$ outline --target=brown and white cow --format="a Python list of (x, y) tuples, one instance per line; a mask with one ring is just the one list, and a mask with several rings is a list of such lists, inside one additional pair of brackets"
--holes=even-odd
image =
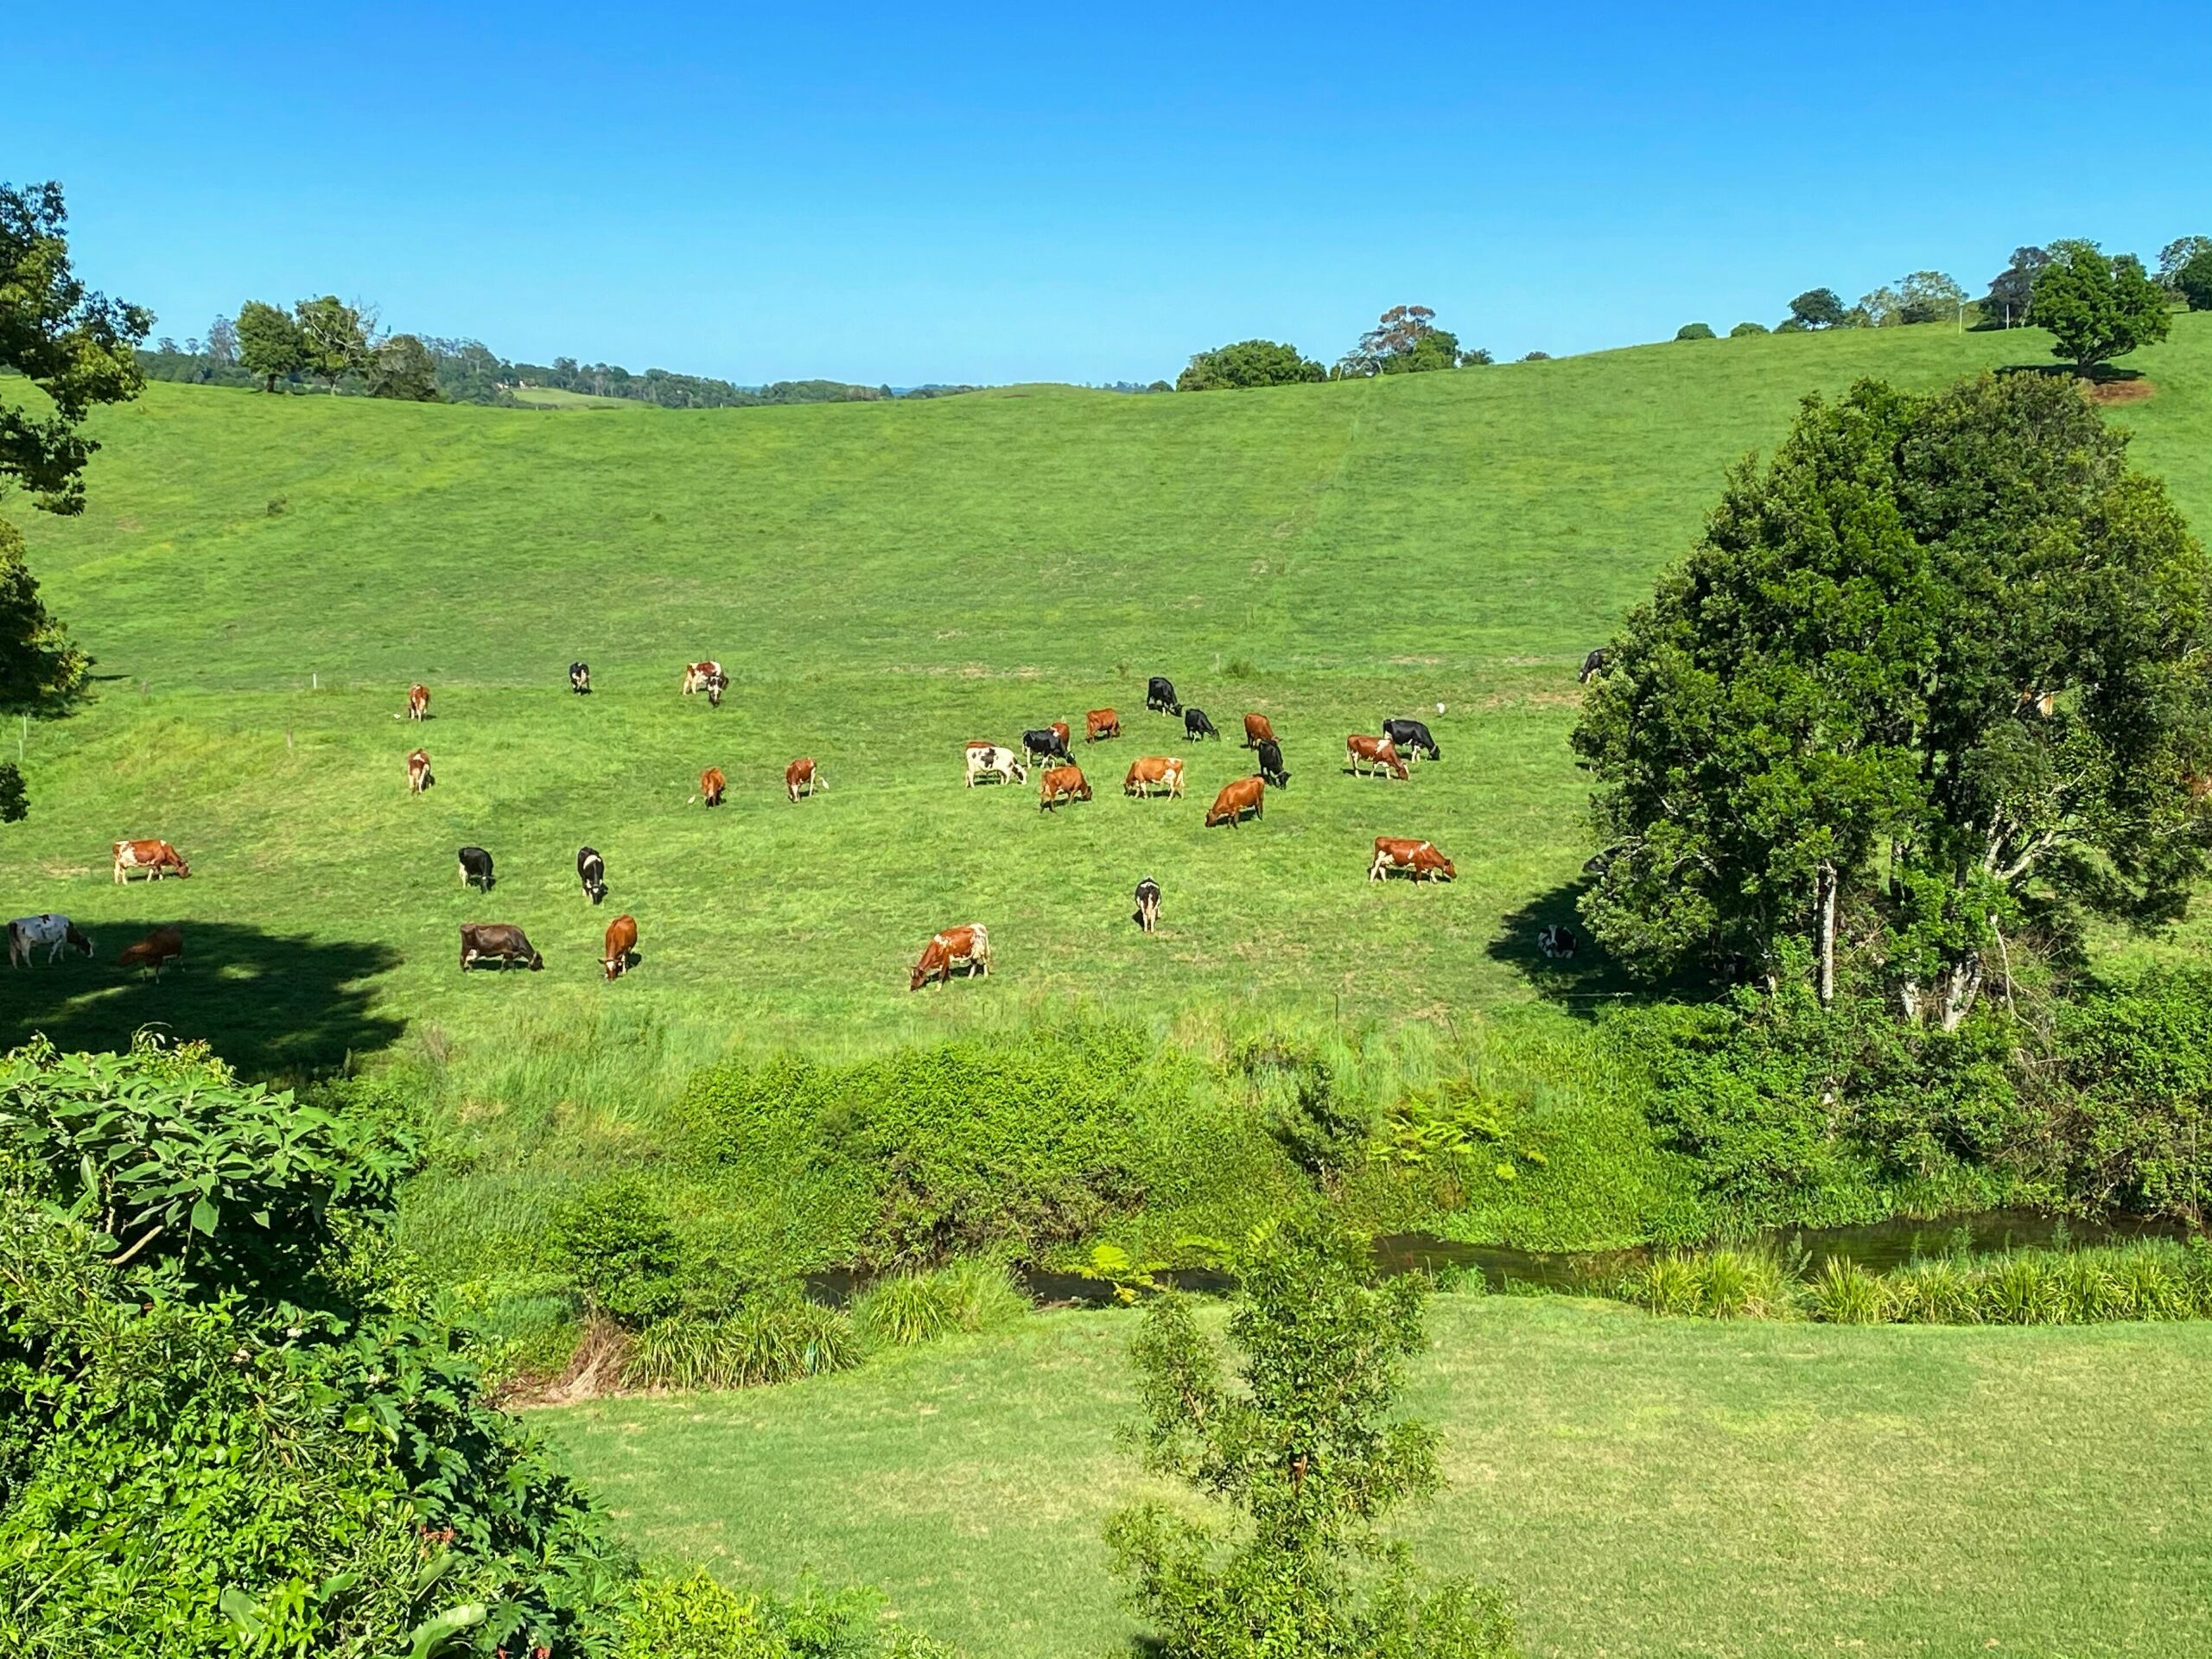
[(719, 662), (709, 659), (687, 664), (683, 678), (682, 688), (683, 695), (690, 696), (700, 690), (710, 689), (714, 682), (721, 678), (721, 670)]
[(467, 972), (480, 961), (499, 961), (503, 969), (518, 962), (532, 971), (542, 971), (543, 961), (519, 926), (504, 924), (464, 924), (460, 926), (461, 971)]
[(1028, 770), (1013, 749), (987, 742), (976, 742), (969, 744), (965, 751), (965, 786), (973, 787), (979, 779), (995, 775), (1002, 782), (1025, 784)]
[(426, 749), (417, 747), (407, 756), (407, 771), (410, 794), (421, 794), (432, 784), (429, 757)]
[(625, 914), (615, 918), (606, 930), (601, 963), (606, 980), (610, 982), (627, 971), (638, 942), (638, 931), (633, 916)]
[(1261, 742), (1275, 741), (1275, 735), (1268, 717), (1255, 713), (1248, 713), (1243, 717), (1246, 738), (1244, 747), (1256, 748)]
[(429, 702), (429, 691), (425, 684), (416, 683), (410, 687), (408, 696), (407, 715), (410, 719), (419, 721), (427, 719)]
[(1235, 825), (1240, 824), (1243, 814), (1249, 811), (1255, 818), (1262, 817), (1265, 785), (1262, 778), (1255, 776), (1230, 783), (1220, 791), (1214, 804), (1205, 815), (1205, 826), (1211, 828), (1224, 823)]
[(118, 957), (118, 966), (150, 969), (157, 980), (163, 966), (171, 960), (181, 961), (183, 951), (183, 938), (180, 929), (172, 925), (156, 929), (139, 941), (125, 948)]
[(1114, 709), (1109, 708), (1090, 711), (1086, 715), (1086, 742), (1093, 742), (1121, 735), (1121, 728), (1117, 713)]
[(1378, 836), (1374, 841), (1374, 855), (1370, 872), (1370, 880), (1383, 880), (1391, 869), (1410, 870), (1416, 885), (1424, 880), (1456, 880), (1456, 869), (1452, 861), (1443, 855), (1428, 841)]
[(698, 799), (703, 798), (705, 805), (711, 809), (722, 804), (726, 786), (726, 778), (721, 768), (709, 766), (700, 775), (698, 793), (692, 798)]
[(1092, 798), (1091, 788), (1079, 768), (1073, 766), (1050, 767), (1043, 775), (1040, 785), (1040, 810), (1051, 810), (1064, 801), (1090, 801)]
[(1388, 775), (1402, 781), (1409, 777), (1409, 769), (1389, 738), (1354, 734), (1348, 735), (1346, 741), (1349, 768), (1356, 775), (1364, 771), (1370, 775)]
[(991, 951), (987, 928), (982, 923), (953, 927), (941, 931), (929, 942), (910, 976), (910, 990), (918, 990), (934, 981), (948, 984), (956, 968), (964, 969), (972, 976), (988, 976), (991, 964)]
[(789, 799), (795, 804), (804, 795), (810, 797), (819, 789), (827, 787), (820, 779), (815, 760), (810, 757), (803, 757), (791, 761), (784, 775)]
[(114, 882), (120, 884), (126, 882), (130, 870), (142, 869), (150, 872), (150, 879), (159, 880), (165, 874), (173, 874), (181, 878), (188, 877), (191, 872), (186, 861), (168, 842), (156, 839), (133, 839), (111, 843)]
[(54, 912), (13, 919), (7, 927), (9, 960), (11, 967), (28, 966), (35, 950), (45, 949), (49, 965), (57, 961), (65, 949), (73, 949), (88, 958), (93, 954), (94, 942), (67, 917)]
[(1156, 786), (1161, 788), (1170, 798), (1179, 798), (1183, 793), (1183, 762), (1179, 758), (1148, 756), (1141, 757), (1132, 764), (1125, 778), (1124, 787), (1125, 795), (1141, 795), (1149, 798)]

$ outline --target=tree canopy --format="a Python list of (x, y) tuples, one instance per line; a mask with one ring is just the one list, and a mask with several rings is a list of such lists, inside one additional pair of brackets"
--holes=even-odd
[(0, 185), (0, 368), (24, 376), (42, 394), (50, 409), (41, 415), (13, 398), (0, 397), (0, 486), (12, 477), (31, 490), (40, 508), (59, 514), (76, 514), (85, 505), (81, 472), (98, 445), (79, 429), (92, 406), (129, 400), (142, 388), (133, 350), (152, 327), (152, 315), (139, 306), (112, 301), (87, 289), (73, 268), (66, 237), (67, 213), (60, 185), (51, 182), (23, 188)]
[(1203, 391), (1255, 387), (1321, 381), (1327, 378), (1323, 365), (1304, 357), (1294, 346), (1255, 338), (1194, 354), (1176, 381), (1177, 391)]
[(2108, 258), (2093, 243), (2076, 239), (2052, 245), (2053, 258), (2036, 275), (2032, 294), (2036, 321), (2055, 335), (2054, 354), (2075, 365), (2078, 372), (2087, 374), (2097, 365), (2167, 337), (2170, 323), (2168, 296), (2146, 274), (2139, 258), (2128, 253)]
[(1826, 329), (1841, 326), (1847, 321), (1848, 312), (1841, 298), (1832, 288), (1822, 288), (1802, 292), (1789, 302), (1790, 318), (1805, 329)]
[(2207, 247), (2176, 270), (2173, 286), (2185, 299), (2192, 311), (2212, 311), (2212, 247)]
[(1716, 333), (1708, 323), (1701, 321), (1694, 321), (1681, 326), (1675, 337), (1675, 340), (1680, 341), (1712, 340), (1717, 338)]
[(239, 364), (247, 371), (264, 378), (265, 391), (274, 393), (277, 378), (298, 372), (304, 365), (299, 332), (291, 316), (277, 307), (254, 300), (242, 306), (234, 328)]
[(2032, 321), (2033, 285), (2037, 273), (2050, 263), (2050, 254), (2043, 247), (2026, 245), (2016, 249), (2006, 269), (1992, 280), (1983, 309), (2007, 327), (2024, 326)]
[(299, 301), (295, 307), (295, 319), (299, 343), (301, 367), (321, 379), (334, 393), (340, 378), (366, 368), (371, 359), (371, 321), (359, 309), (327, 295), (319, 298)]
[(1344, 378), (1449, 369), (1467, 362), (1487, 361), (1489, 353), (1478, 351), (1462, 353), (1456, 334), (1435, 327), (1433, 309), (1421, 305), (1401, 305), (1387, 309), (1337, 365), (1336, 373)]
[(1951, 1025), (1966, 1017), (1990, 968), (2030, 949), (2061, 967), (2075, 962), (2088, 918), (2156, 926), (2179, 916), (2208, 860), (2196, 798), (2212, 773), (2212, 566), (2157, 481), (2128, 467), (2125, 442), (2067, 380), (2015, 373), (1980, 378), (1925, 397), (1864, 382), (1836, 403), (1812, 397), (1771, 462), (1733, 473), (1698, 548), (1626, 621), (1591, 688), (1573, 744), (1595, 779), (1594, 820), (1611, 855), (1582, 910), (1597, 936), (1638, 971), (1658, 976), (1705, 963), (1775, 979), (1801, 949), (1825, 999), (1847, 951), (1914, 1016)]

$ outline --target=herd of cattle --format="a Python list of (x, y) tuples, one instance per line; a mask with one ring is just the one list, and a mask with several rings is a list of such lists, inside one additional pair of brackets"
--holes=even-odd
[[(1032, 770), (1040, 767), (1039, 811), (1093, 799), (1091, 785), (1076, 760), (1066, 721), (1024, 731), (1020, 750), (984, 740), (964, 746), (964, 783), (1026, 784)], [(1253, 752), (1255, 772), (1224, 785), (1203, 817), (1207, 829), (1262, 817), (1268, 788), (1286, 789), (1291, 780), (1279, 739), (1265, 715), (1243, 715), (1244, 747)], [(1404, 782), (1420, 760), (1441, 761), (1441, 750), (1422, 720), (1385, 720), (1379, 733), (1346, 737), (1347, 772)], [(910, 976), (910, 988), (949, 982), (956, 969), (979, 978), (991, 970), (991, 948), (986, 926), (970, 923), (934, 934)], [(91, 957), (93, 941), (66, 917), (51, 913), (16, 919), (7, 925), (10, 966), (27, 966), (41, 949), (51, 963), (67, 949)], [(492, 923), (461, 925), (460, 964), (464, 973), (482, 963), (543, 969), (543, 957), (518, 925)], [(1372, 881), (1404, 871), (1417, 883), (1456, 878), (1454, 863), (1427, 840), (1377, 836), (1368, 874)], [(187, 861), (165, 840), (118, 841), (111, 847), (113, 880), (121, 884), (139, 870), (154, 880), (191, 875)], [(1133, 761), (1122, 780), (1125, 796), (1183, 798), (1185, 765), (1178, 756), (1145, 755)], [(1181, 703), (1170, 680), (1153, 676), (1147, 683), (1146, 709), (1181, 721), (1189, 741), (1220, 741), (1221, 734), (1203, 709)], [(607, 982), (620, 977), (638, 961), (636, 918), (625, 913), (607, 927), (599, 963)], [(122, 952), (120, 964), (159, 971), (184, 953), (181, 931), (173, 926), (157, 929)], [(682, 695), (704, 694), (716, 709), (729, 683), (718, 661), (687, 663), (681, 681)], [(492, 855), (483, 848), (467, 845), (457, 853), (461, 883), (488, 894), (495, 880)], [(604, 858), (588, 845), (579, 849), (575, 868), (586, 899), (596, 906), (607, 893)], [(801, 756), (785, 769), (785, 794), (794, 804), (826, 787), (815, 759)], [(1163, 894), (1148, 875), (1135, 887), (1136, 923), (1147, 934), (1157, 928)], [(1090, 710), (1084, 721), (1086, 747), (1121, 737), (1122, 723), (1116, 709)], [(421, 795), (435, 783), (428, 748), (417, 747), (405, 757), (410, 794)], [(728, 781), (720, 767), (704, 767), (693, 800), (716, 808), (725, 800)], [(1546, 956), (1573, 955), (1576, 943), (1570, 931), (1554, 925), (1538, 941)], [(404, 717), (418, 721), (429, 719), (429, 688), (419, 683), (410, 685)], [(569, 667), (570, 689), (580, 696), (592, 693), (589, 665), (579, 660)], [(1602, 666), (1602, 654), (1592, 652), (1581, 677), (1587, 679)]]

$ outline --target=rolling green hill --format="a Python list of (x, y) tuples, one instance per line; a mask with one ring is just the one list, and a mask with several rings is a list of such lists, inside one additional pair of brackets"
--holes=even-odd
[[(1033, 386), (936, 401), (588, 416), (159, 386), (99, 419), (90, 512), (75, 522), (22, 513), (48, 600), (99, 658), (97, 694), (79, 714), (25, 734), (33, 817), (1, 833), (15, 913), (55, 908), (92, 925), (100, 960), (0, 980), (0, 1029), (108, 1042), (155, 1020), (260, 1067), (321, 1062), (386, 1045), (410, 1024), (493, 1053), (527, 1020), (570, 1029), (620, 1007), (709, 1050), (733, 1037), (854, 1046), (1087, 999), (1154, 1020), (1222, 1001), (1363, 1015), (1440, 1016), (1533, 999), (1535, 920), (1566, 913), (1582, 855), (1582, 787), (1566, 752), (1577, 662), (1692, 539), (1731, 462), (1779, 436), (1799, 396), (1873, 373), (1915, 386), (2044, 355), (2044, 337), (1925, 328), (1665, 345), (1554, 362), (1246, 393), (1136, 397)], [(2191, 316), (2139, 362), (2154, 393), (2118, 412), (2196, 522), (2212, 522), (2212, 319)], [(961, 789), (960, 747), (1111, 703), (1128, 735), (1082, 755), (1099, 798), (1047, 818), (1027, 791)], [(1195, 749), (1141, 702), (1146, 675), (1164, 672), (1230, 734), (1247, 709), (1271, 715), (1294, 776), (1260, 823), (1202, 832), (1205, 801), (1249, 765), (1232, 742)], [(1343, 776), (1342, 737), (1400, 712), (1427, 715), (1446, 754), (1402, 785)], [(972, 918), (991, 925), (1000, 967), (990, 981), (910, 997), (905, 969), (933, 928)], [(454, 925), (480, 918), (522, 923), (548, 957), (542, 976), (459, 976)], [(1459, 862), (1456, 887), (1422, 891), (1362, 880), (1376, 833), (1428, 836)], [(184, 925), (192, 969), (155, 987), (125, 979), (112, 957), (147, 925)], [(193, 861), (189, 882), (111, 887), (108, 842), (158, 834)], [(1120, 774), (1139, 753), (1185, 755), (1188, 800), (1125, 801)], [(623, 910), (639, 917), (643, 961), (626, 982), (598, 982), (600, 929)], [(709, 654), (734, 675), (723, 709), (677, 695), (681, 664)], [(1128, 923), (1128, 888), (1147, 873), (1167, 889), (1164, 931), (1144, 940)], [(463, 842), (492, 849), (502, 878), (489, 899), (461, 890), (452, 855)], [(606, 853), (613, 891), (603, 912), (583, 904), (571, 861), (584, 842)], [(782, 797), (783, 764), (799, 753), (819, 760), (828, 792), (797, 806)], [(730, 774), (732, 804), (715, 814), (686, 803), (705, 764)], [(436, 788), (410, 800), (402, 757), (420, 741), (433, 754)], [(395, 718), (416, 678), (435, 693), (427, 727)], [(599, 692), (572, 698), (564, 670), (588, 658)]]

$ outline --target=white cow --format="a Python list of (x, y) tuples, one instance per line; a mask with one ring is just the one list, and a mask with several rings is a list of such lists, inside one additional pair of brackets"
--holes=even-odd
[(1013, 749), (992, 744), (972, 744), (965, 749), (965, 786), (972, 787), (986, 774), (996, 774), (1000, 782), (1026, 783), (1027, 770)]
[(55, 963), (65, 948), (73, 948), (88, 958), (93, 954), (93, 941), (64, 916), (52, 912), (11, 920), (8, 925), (9, 958), (11, 967), (28, 966), (34, 949), (46, 947), (48, 963)]

